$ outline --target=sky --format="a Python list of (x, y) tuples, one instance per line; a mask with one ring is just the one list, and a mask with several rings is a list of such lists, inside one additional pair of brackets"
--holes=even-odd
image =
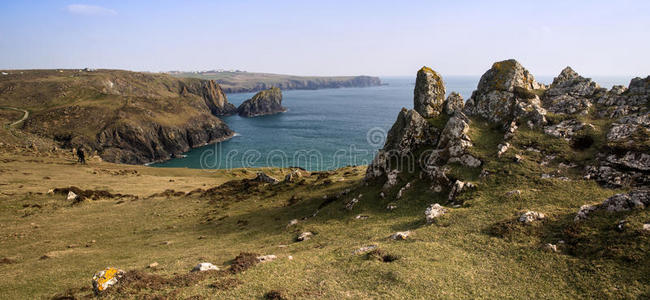
[(183, 1), (82, 1), (17, 1), (0, 0), (0, 69), (67, 68), (108, 68), (147, 71), (230, 69), (300, 75), (413, 75), (424, 64), (446, 75), (481, 75), (496, 61), (515, 58), (535, 75), (556, 75), (567, 65), (584, 75), (647, 76), (650, 70), (650, 1), (525, 1), (382, 1), (338, 1), (283, 0)]

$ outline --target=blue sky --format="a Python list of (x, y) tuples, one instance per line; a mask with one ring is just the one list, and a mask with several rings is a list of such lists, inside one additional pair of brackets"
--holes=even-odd
[(480, 75), (495, 61), (515, 57), (535, 75), (557, 75), (563, 67), (570, 65), (582, 75), (602, 75), (647, 76), (650, 71), (650, 1), (381, 1), (307, 1), (191, 1), (0, 1), (0, 69), (53, 68), (114, 68), (144, 71), (228, 69), (307, 75), (413, 75), (422, 64), (430, 66), (446, 75)]

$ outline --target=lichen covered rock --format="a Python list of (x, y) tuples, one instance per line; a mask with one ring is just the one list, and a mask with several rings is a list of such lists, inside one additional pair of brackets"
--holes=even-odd
[(543, 96), (543, 105), (549, 111), (560, 114), (587, 114), (589, 108), (592, 104), (592, 99), (599, 93), (604, 93), (605, 91), (589, 78), (584, 78), (567, 66), (553, 81), (549, 88), (545, 92)]
[(125, 271), (112, 267), (108, 267), (104, 270), (96, 272), (92, 279), (92, 283), (95, 294), (99, 294), (119, 282), (119, 279), (124, 275)]
[(414, 108), (422, 117), (427, 118), (436, 117), (442, 112), (445, 99), (445, 87), (441, 76), (436, 72), (430, 68), (426, 67), (422, 67), (418, 72), (414, 92)]

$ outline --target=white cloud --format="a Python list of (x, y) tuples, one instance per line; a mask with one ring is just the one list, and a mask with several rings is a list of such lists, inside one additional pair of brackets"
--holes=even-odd
[(72, 4), (66, 6), (66, 9), (69, 13), (81, 15), (116, 15), (117, 13), (115, 10), (99, 6), (80, 4)]

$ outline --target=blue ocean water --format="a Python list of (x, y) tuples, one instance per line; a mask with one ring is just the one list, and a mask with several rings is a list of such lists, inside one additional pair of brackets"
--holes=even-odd
[[(227, 141), (194, 149), (186, 153), (184, 157), (174, 159), (152, 165), (158, 167), (181, 167), (211, 169), (222, 169), (246, 167), (283, 167), (298, 166), (310, 170), (327, 170), (349, 165), (365, 165), (370, 163), (377, 150), (383, 146), (386, 134), (394, 122), (401, 108), (412, 108), (415, 77), (386, 77), (381, 79), (386, 85), (374, 87), (283, 91), (283, 105), (288, 108), (287, 112), (274, 115), (251, 118), (232, 116), (222, 118), (238, 135)], [(447, 92), (457, 91), (467, 100), (478, 84), (479, 76), (448, 76), (444, 78)], [(627, 85), (630, 78), (594, 78), (601, 86), (609, 88), (615, 84)], [(237, 106), (242, 102), (252, 97), (254, 93), (227, 94), (229, 102)], [(551, 83), (552, 77), (537, 77), (540, 82)]]

